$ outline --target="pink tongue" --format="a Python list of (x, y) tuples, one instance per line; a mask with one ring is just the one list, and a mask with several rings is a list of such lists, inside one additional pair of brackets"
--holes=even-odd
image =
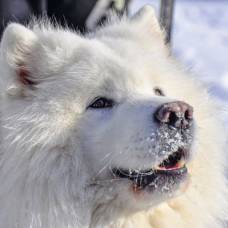
[(180, 164), (176, 163), (178, 164), (175, 164), (175, 165), (171, 167), (159, 166), (158, 170), (173, 170), (181, 168)]

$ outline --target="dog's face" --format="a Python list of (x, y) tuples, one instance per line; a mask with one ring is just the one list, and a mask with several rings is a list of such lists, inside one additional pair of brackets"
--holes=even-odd
[[(81, 131), (81, 136), (83, 144), (84, 157), (90, 168), (91, 184), (95, 186), (103, 187), (107, 189), (105, 194), (109, 194), (120, 195), (121, 200), (128, 201), (127, 205), (142, 208), (141, 202), (145, 207), (145, 201), (148, 207), (176, 195), (177, 191), (185, 185), (188, 180), (188, 175), (187, 164), (192, 154), (191, 150), (193, 141), (194, 133), (193, 129), (194, 125), (193, 108), (188, 104), (175, 98), (168, 97), (169, 91), (160, 87), (158, 88), (153, 80), (141, 82), (137, 80), (137, 75), (132, 85), (126, 85), (130, 82), (128, 76), (119, 83), (115, 80), (119, 75), (114, 75), (109, 80), (108, 85), (102, 85), (99, 91), (94, 98), (89, 100), (88, 104), (80, 121)], [(136, 197), (141, 194), (141, 201), (131, 204), (131, 199)], [(148, 85), (148, 90), (145, 94), (145, 89)], [(128, 74), (135, 74), (129, 70)], [(140, 91), (141, 85), (143, 89)], [(140, 81), (140, 75), (138, 77)]]
[[(120, 61), (106, 57), (100, 61), (100, 68), (94, 78), (97, 82), (97, 86), (91, 85), (91, 92), (87, 91), (85, 96), (87, 97), (84, 107), (82, 116), (79, 121), (80, 129), (80, 136), (85, 160), (88, 165), (91, 179), (88, 184), (94, 187), (106, 189), (104, 193), (112, 198), (115, 197), (120, 198), (121, 203), (126, 202), (126, 208), (140, 208), (153, 205), (176, 195), (182, 191), (188, 181), (188, 173), (187, 164), (192, 155), (192, 147), (194, 136), (194, 120), (193, 107), (182, 99), (184, 97), (173, 96), (175, 90), (170, 89), (162, 83), (170, 76), (159, 72), (153, 73), (154, 67), (157, 63), (148, 63), (148, 56), (140, 55), (140, 50), (135, 47), (134, 57), (127, 56), (127, 58), (123, 57), (116, 51)], [(181, 87), (180, 83), (175, 81), (175, 88)], [(108, 62), (108, 68), (104, 69), (102, 64)], [(152, 55), (150, 62), (156, 62)], [(159, 79), (155, 75), (160, 74)], [(99, 58), (95, 61), (99, 62)]]
[[(18, 116), (19, 111), (24, 118), (17, 118), (17, 131), (24, 135), (24, 147), (30, 143), (32, 148), (46, 148), (46, 161), (52, 153), (64, 155), (71, 160), (70, 167), (65, 167), (66, 173), (78, 178), (72, 181), (71, 187), (92, 192), (95, 201), (104, 200), (104, 194), (108, 202), (114, 200), (123, 208), (128, 210), (148, 207), (163, 201), (182, 191), (188, 181), (188, 163), (192, 155), (192, 146), (194, 142), (195, 122), (194, 107), (189, 96), (192, 82), (187, 85), (182, 70), (177, 67), (175, 61), (170, 58), (162, 39), (162, 35), (151, 9), (145, 8), (131, 20), (121, 21), (122, 25), (109, 26), (99, 31), (91, 38), (84, 39), (70, 32), (41, 30), (34, 32), (17, 25), (12, 25), (5, 34), (3, 41), (3, 53), (8, 61), (14, 62), (2, 74), (13, 76), (4, 86), (8, 91), (6, 108), (9, 116)], [(30, 129), (36, 141), (30, 139), (25, 129)], [(37, 161), (46, 162), (44, 158)], [(23, 38), (23, 30), (27, 36)], [(39, 157), (39, 150), (35, 156)], [(13, 125), (16, 120), (12, 118)]]

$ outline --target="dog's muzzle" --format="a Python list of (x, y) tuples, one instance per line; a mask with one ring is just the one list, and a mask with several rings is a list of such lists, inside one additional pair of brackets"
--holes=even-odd
[[(174, 102), (166, 103), (162, 105), (155, 111), (154, 116), (156, 123), (158, 123), (158, 135), (156, 141), (160, 148), (158, 155), (161, 159), (160, 164), (156, 166), (149, 169), (144, 170), (138, 169), (114, 168), (111, 170), (116, 178), (123, 178), (128, 179), (133, 182), (134, 186), (141, 190), (146, 188), (150, 190), (154, 190), (160, 188), (164, 189), (164, 186), (171, 191), (179, 183), (187, 176), (188, 170), (186, 165), (189, 159), (190, 155), (190, 150), (192, 142), (193, 132), (192, 134), (193, 116), (193, 108), (185, 102), (179, 101)], [(172, 143), (170, 142), (176, 140), (181, 140), (176, 144), (179, 145), (174, 151)], [(175, 139), (177, 135), (180, 139)]]

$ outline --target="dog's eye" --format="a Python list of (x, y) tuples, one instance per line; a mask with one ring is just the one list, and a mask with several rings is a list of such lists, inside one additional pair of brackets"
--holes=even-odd
[(88, 108), (98, 109), (105, 108), (112, 108), (114, 106), (114, 102), (113, 100), (102, 97), (98, 97), (100, 98), (96, 98), (95, 101), (92, 102), (92, 104), (90, 104)]
[(162, 89), (157, 87), (156, 88), (155, 86), (154, 91), (157, 96), (165, 96), (165, 95)]

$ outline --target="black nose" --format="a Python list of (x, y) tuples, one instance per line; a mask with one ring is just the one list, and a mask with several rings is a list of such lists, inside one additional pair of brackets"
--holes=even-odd
[(174, 102), (166, 103), (159, 107), (156, 111), (154, 115), (155, 119), (160, 123), (164, 123), (170, 126), (172, 126), (179, 129), (185, 129), (189, 127), (191, 122), (192, 122), (193, 116), (193, 107), (186, 103), (181, 101), (176, 101)]

